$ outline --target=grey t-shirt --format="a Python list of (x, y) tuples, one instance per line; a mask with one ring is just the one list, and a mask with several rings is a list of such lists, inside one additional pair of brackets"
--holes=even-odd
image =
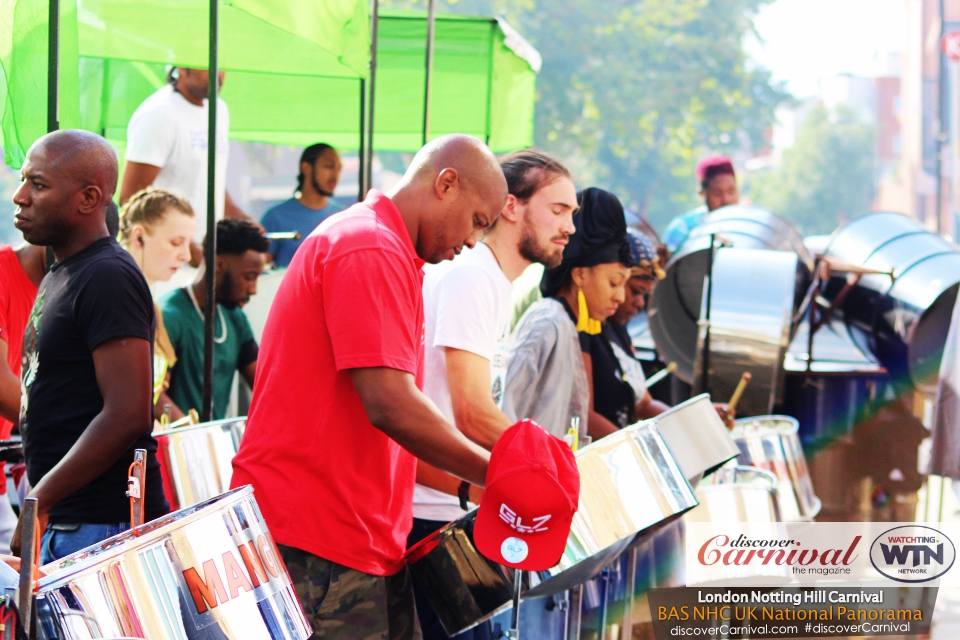
[(538, 301), (529, 307), (520, 320), (515, 330), (509, 355), (503, 404), (503, 410), (510, 420), (533, 419), (548, 432), (562, 438), (569, 429), (573, 417), (579, 417), (581, 432), (586, 431), (589, 405), (589, 390), (576, 327), (564, 306), (557, 299), (549, 298)]

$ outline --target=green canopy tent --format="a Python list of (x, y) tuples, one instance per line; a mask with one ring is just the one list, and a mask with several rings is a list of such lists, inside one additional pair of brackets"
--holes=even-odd
[[(204, 0), (60, 0), (59, 127), (81, 128), (101, 133), (113, 141), (123, 142), (128, 119), (140, 102), (164, 81), (166, 64), (204, 68), (208, 66), (209, 3)], [(354, 96), (354, 104), (359, 102), (360, 80), (367, 77), (370, 51), (369, 26), (366, 0), (334, 0), (305, 2), (294, 0), (231, 0), (220, 8), (219, 65), (230, 72), (235, 103), (281, 102), (301, 86), (305, 76), (321, 77)], [(46, 132), (48, 18), (47, 3), (35, 0), (0, 0), (0, 103), (6, 164), (17, 168), (32, 141)], [(266, 94), (256, 80), (269, 77), (273, 94)]]
[[(231, 108), (231, 139), (303, 146), (321, 140), (347, 150), (360, 145), (361, 105), (360, 79), (367, 78), (370, 46), (366, 2), (355, 0), (319, 2), (235, 0), (222, 6), (219, 68), (229, 71), (221, 95)], [(166, 65), (207, 67), (207, 2), (187, 0), (62, 0), (59, 126), (97, 131), (122, 148), (128, 120), (139, 104), (165, 81)], [(437, 15), (431, 88), (430, 137), (456, 132), (472, 134), (488, 142), (495, 151), (511, 150), (532, 144), (535, 79), (541, 61), (537, 52), (503, 21), (487, 18)], [(3, 107), (3, 143), (7, 165), (18, 168), (28, 145), (46, 131), (47, 16), (45, 3), (25, 0), (0, 0), (0, 103)], [(427, 20), (424, 12), (382, 11), (379, 16), (374, 144), (378, 150), (414, 151), (422, 144)]]
[[(456, 132), (476, 135), (498, 152), (528, 146), (532, 141), (535, 77), (540, 65), (540, 55), (502, 20), (389, 12), (379, 20), (374, 0), (374, 42), (371, 50), (369, 16), (362, 0), (97, 0), (0, 0), (0, 125), (6, 164), (18, 169), (30, 144), (52, 128), (80, 128), (100, 133), (122, 148), (129, 119), (138, 105), (164, 82), (168, 65), (227, 70), (230, 74), (221, 96), (230, 104), (232, 139), (301, 145), (323, 140), (345, 149), (360, 148), (362, 160), (369, 157), (372, 143), (382, 150), (416, 151), (425, 138)], [(210, 418), (213, 356), (213, 306), (205, 313), (204, 419)], [(373, 131), (367, 134), (366, 116), (375, 95), (377, 99)], [(372, 77), (371, 51), (376, 53), (377, 85), (366, 89), (365, 80)], [(208, 192), (208, 225), (213, 227), (213, 189)], [(362, 170), (361, 187), (369, 185), (369, 164)], [(212, 244), (205, 249), (206, 260), (212, 260), (216, 250)], [(432, 27), (431, 55), (427, 55), (428, 24)], [(216, 128), (216, 109), (211, 110), (210, 132)], [(206, 296), (215, 297), (211, 278)]]

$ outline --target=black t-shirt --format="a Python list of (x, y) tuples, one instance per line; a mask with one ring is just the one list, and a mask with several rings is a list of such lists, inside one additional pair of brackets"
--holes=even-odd
[[(22, 369), (23, 395), (20, 424), (29, 481), (35, 486), (47, 472), (61, 460), (96, 416), (103, 410), (103, 400), (96, 378), (92, 352), (105, 341), (123, 337), (141, 338), (148, 341), (152, 349), (156, 320), (150, 291), (138, 266), (112, 237), (98, 240), (80, 252), (53, 266), (41, 283), (24, 335)], [(163, 493), (156, 439), (145, 434), (101, 476), (52, 508), (49, 520), (53, 523), (122, 523), (130, 520), (129, 499), (125, 496), (129, 468), (137, 448), (147, 449), (148, 455), (145, 494), (146, 519), (153, 519), (170, 511)]]
[(624, 379), (620, 364), (610, 344), (610, 339), (619, 341), (618, 337), (611, 333), (614, 323), (609, 321), (603, 324), (603, 330), (600, 334), (592, 335), (583, 332), (579, 333), (581, 351), (590, 355), (592, 364), (593, 400), (594, 410), (609, 420), (621, 429), (631, 423), (637, 401), (633, 388)]

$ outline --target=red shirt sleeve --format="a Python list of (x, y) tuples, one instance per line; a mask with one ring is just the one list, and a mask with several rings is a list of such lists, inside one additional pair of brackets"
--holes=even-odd
[[(10, 302), (7, 288), (10, 284), (2, 284), (0, 287), (0, 339), (7, 343), (9, 348), (11, 342), (9, 325), (8, 310)], [(4, 274), (3, 278), (7, 278), (12, 274)]]
[(388, 250), (378, 249), (360, 249), (325, 263), (322, 276), (322, 290), (324, 314), (332, 345), (336, 367), (340, 371), (356, 368), (387, 367), (418, 375), (418, 350), (423, 340), (422, 301), (421, 283), (408, 258)]

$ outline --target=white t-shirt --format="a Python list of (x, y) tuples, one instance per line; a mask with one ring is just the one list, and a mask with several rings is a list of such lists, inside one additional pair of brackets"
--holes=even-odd
[[(154, 187), (170, 191), (188, 200), (194, 210), (197, 223), (194, 241), (201, 243), (206, 231), (208, 116), (206, 100), (202, 107), (191, 103), (169, 85), (165, 85), (145, 100), (132, 115), (128, 125), (126, 160), (160, 167), (160, 172), (153, 183)], [(224, 101), (218, 99), (216, 190), (216, 220), (222, 219), (224, 214), (225, 184), (229, 150), (229, 111)]]
[[(452, 261), (426, 266), (423, 286), (426, 348), (424, 376), (424, 393), (435, 403), (446, 418), (453, 423), (454, 419), (448, 383), (444, 348), (449, 347), (471, 352), (489, 360), (491, 364), (491, 394), (498, 407), (502, 404), (510, 323), (512, 284), (504, 274), (490, 249), (482, 242), (473, 249), (466, 249)], [(465, 513), (460, 507), (458, 498), (417, 484), (414, 494), (413, 514), (416, 518), (448, 522), (459, 518)]]

